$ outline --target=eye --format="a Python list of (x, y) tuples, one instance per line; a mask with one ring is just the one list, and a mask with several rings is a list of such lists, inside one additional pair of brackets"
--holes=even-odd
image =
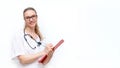
[(26, 16), (25, 19), (30, 19), (30, 16)]
[(30, 16), (26, 16), (25, 19), (30, 19), (30, 18), (34, 19), (38, 16), (37, 15), (34, 15)]
[(38, 17), (36, 16), (38, 15), (34, 15), (30, 17), (35, 18)]

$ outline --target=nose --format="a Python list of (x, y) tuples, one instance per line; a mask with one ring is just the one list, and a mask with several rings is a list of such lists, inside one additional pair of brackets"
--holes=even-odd
[(30, 18), (29, 21), (33, 21), (33, 18)]

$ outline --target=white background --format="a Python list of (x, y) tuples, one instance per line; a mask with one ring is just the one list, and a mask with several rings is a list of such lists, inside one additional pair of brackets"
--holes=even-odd
[(120, 68), (120, 4), (119, 0), (78, 0), (80, 1), (74, 0), (3, 0), (1, 1), (0, 2), (0, 67), (7, 68), (7, 67), (12, 68), (16, 68), (15, 64), (11, 61), (10, 57), (10, 53), (11, 41), (13, 33), (18, 29), (23, 27), (24, 26), (24, 22), (22, 14), (24, 8), (29, 7), (29, 6), (33, 7), (37, 10), (39, 18), (38, 22), (41, 30), (44, 35), (48, 40), (54, 44), (55, 44), (62, 38), (66, 41), (57, 49), (48, 65), (46, 65), (46, 68), (97, 68)]

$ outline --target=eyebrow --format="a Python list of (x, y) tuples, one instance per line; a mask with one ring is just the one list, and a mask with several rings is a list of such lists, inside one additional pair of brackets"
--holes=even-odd
[(27, 16), (23, 16), (26, 17), (37, 16), (36, 14), (35, 15)]

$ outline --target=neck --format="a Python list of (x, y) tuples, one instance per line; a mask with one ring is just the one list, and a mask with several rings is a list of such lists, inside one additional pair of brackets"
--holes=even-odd
[(35, 28), (31, 28), (27, 27), (25, 28), (25, 32), (29, 33), (32, 34), (30, 33), (35, 33)]

